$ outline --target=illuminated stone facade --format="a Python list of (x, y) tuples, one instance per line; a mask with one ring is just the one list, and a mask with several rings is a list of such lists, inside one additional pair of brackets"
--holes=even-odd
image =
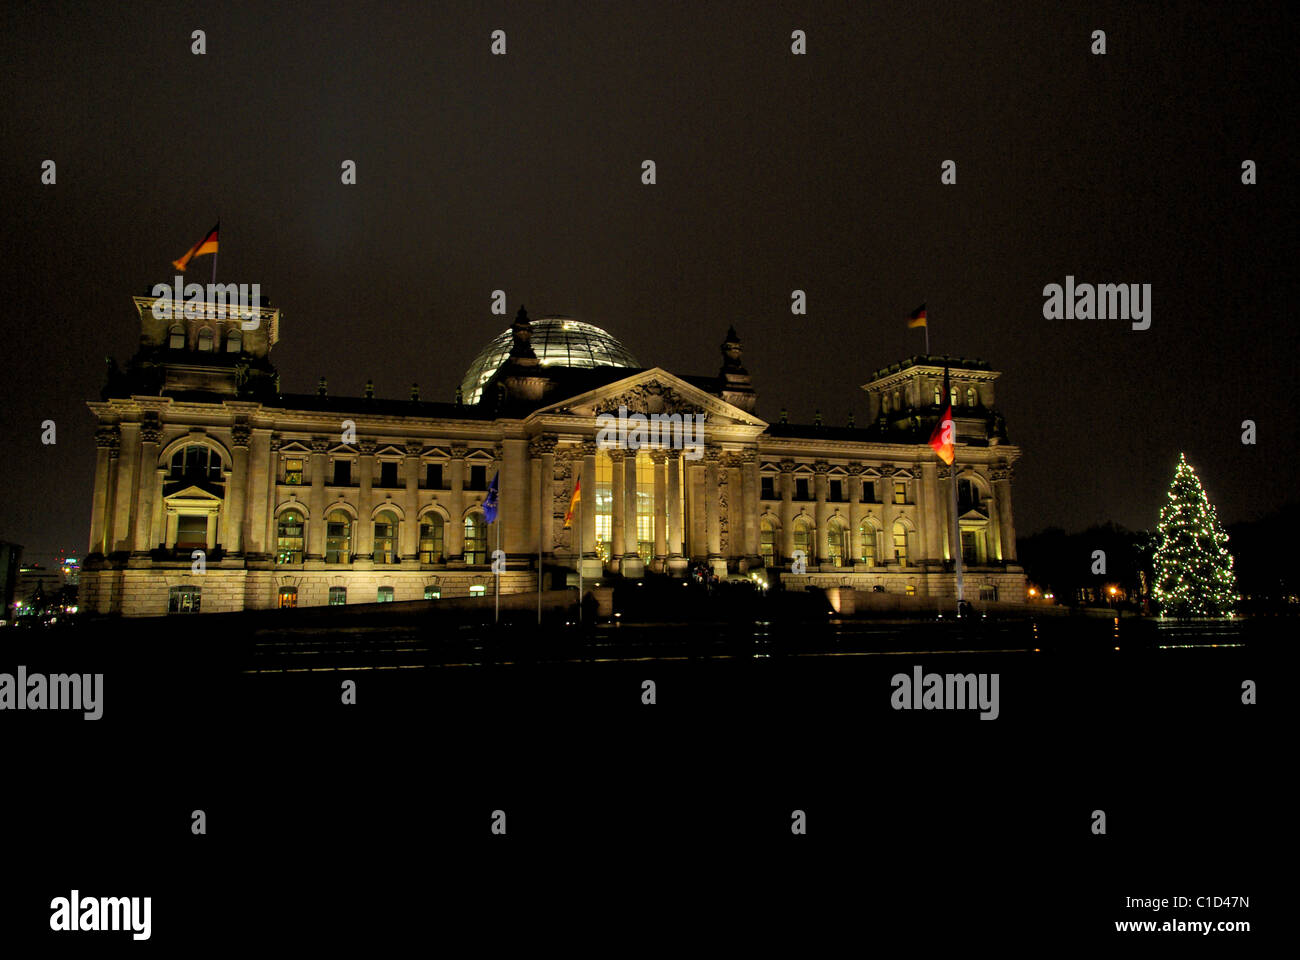
[[(849, 586), (862, 590), (953, 597), (955, 590), (948, 473), (926, 443), (937, 416), (945, 361), (951, 370), (958, 437), (959, 515), (968, 599), (1024, 600), (1024, 574), (1016, 564), (1010, 481), (1019, 450), (1009, 444), (992, 399), (997, 374), (982, 362), (919, 357), (876, 372), (867, 385), (870, 423), (846, 428), (766, 422), (755, 416), (756, 396), (733, 330), (722, 344), (722, 367), (714, 377), (678, 376), (656, 367), (567, 366), (554, 360), (565, 347), (563, 327), (551, 329), (541, 358), (531, 348), (532, 326), (522, 310), (511, 330), (511, 351), (489, 375), (473, 373), (483, 398), (476, 404), (401, 400), (327, 395), (281, 395), (270, 355), (281, 326), (280, 311), (263, 306), (251, 330), (234, 320), (154, 318), (150, 298), (135, 298), (142, 327), (141, 348), (123, 372), (112, 369), (101, 400), (88, 405), (99, 421), (90, 543), (82, 574), (82, 606), (90, 611), (136, 616), (463, 596), (493, 592), (492, 551), (503, 550), (502, 593), (536, 590), (539, 553), (551, 582), (581, 566), (585, 577), (682, 575), (702, 561), (719, 574), (781, 571), (786, 588)], [(598, 417), (620, 411), (649, 417), (704, 416), (700, 448), (606, 448)], [(482, 519), (487, 485), (499, 473), (500, 520), (489, 527)], [(577, 478), (583, 496), (572, 528), (562, 523)], [(573, 320), (572, 335), (609, 334)]]

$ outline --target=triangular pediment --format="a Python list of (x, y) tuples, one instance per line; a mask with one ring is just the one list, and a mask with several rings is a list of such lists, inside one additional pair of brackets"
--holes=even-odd
[(623, 379), (548, 405), (535, 411), (530, 418), (558, 414), (590, 419), (601, 414), (617, 415), (621, 406), (626, 407), (628, 413), (655, 414), (705, 414), (708, 422), (720, 425), (731, 424), (766, 428), (767, 424), (753, 415), (659, 368), (651, 368)]
[(974, 522), (987, 521), (989, 518), (988, 514), (977, 509), (972, 508), (965, 513), (960, 515), (960, 521), (970, 521)]
[(220, 502), (225, 498), (196, 484), (187, 484), (177, 489), (164, 491), (164, 499), (169, 500), (210, 501)]

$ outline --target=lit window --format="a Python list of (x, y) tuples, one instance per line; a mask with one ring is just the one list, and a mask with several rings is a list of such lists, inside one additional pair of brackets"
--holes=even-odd
[(472, 585), (469, 592), (470, 596), (482, 596), (486, 594), (486, 586), (482, 585)]
[(424, 600), (433, 600), (440, 599), (441, 596), (440, 587), (436, 586), (426, 586), (424, 589)]
[(200, 613), (201, 588), (189, 586), (179, 586), (170, 588), (168, 614)]
[(211, 352), (214, 347), (214, 338), (213, 331), (209, 328), (204, 327), (199, 333), (198, 338), (198, 350), (201, 352)]
[(288, 510), (280, 514), (277, 527), (277, 555), (276, 562), (280, 564), (297, 564), (302, 562), (304, 545), (304, 530), (302, 513), (292, 510)]
[(176, 350), (184, 349), (186, 345), (186, 338), (184, 329), (181, 325), (172, 326), (169, 332), (169, 348)]
[(300, 458), (289, 458), (285, 460), (285, 483), (289, 485), (301, 485), (303, 481), (303, 467), (304, 461)]
[(482, 513), (475, 511), (467, 516), (464, 521), (464, 562), (471, 565), (487, 563), (486, 542), (486, 525)]
[(325, 563), (349, 563), (351, 559), (350, 551), (351, 543), (351, 518), (344, 512), (340, 510), (335, 510), (328, 516), (326, 526), (326, 550)]
[(954, 385), (950, 387), (950, 395), (949, 402), (954, 407), (958, 405), (958, 388)]
[(793, 539), (793, 548), (797, 551), (803, 550), (805, 558), (811, 560), (810, 543), (811, 523), (805, 518), (800, 517), (795, 520)]
[(397, 564), (396, 546), (398, 531), (398, 522), (394, 514), (388, 511), (384, 511), (378, 515), (374, 523), (374, 546), (373, 559), (376, 564)]
[(974, 387), (968, 387), (966, 394), (968, 408), (976, 406), (977, 394)]
[(844, 557), (847, 552), (845, 541), (847, 531), (841, 522), (832, 518), (827, 524), (827, 544), (826, 559), (832, 565), (837, 567), (842, 566)]
[(863, 521), (859, 527), (860, 562), (873, 567), (876, 562), (876, 529), (869, 521)]
[(444, 538), (444, 526), (442, 516), (435, 514), (430, 514), (421, 521), (419, 528), (419, 544), (420, 562), (426, 564), (439, 563), (443, 561)]
[(933, 393), (933, 403), (937, 406), (941, 404), (942, 400), (942, 394), (941, 387), (935, 383)]
[(916, 587), (913, 585), (906, 585), (904, 591), (905, 595), (912, 596), (916, 595)]
[(772, 519), (764, 517), (761, 522), (760, 533), (760, 550), (765, 566), (772, 567), (776, 565), (775, 535), (775, 527)]
[(347, 588), (340, 586), (333, 586), (329, 588), (328, 601), (330, 605), (346, 605)]
[(297, 604), (297, 587), (281, 587), (278, 594), (278, 601), (277, 605), (279, 609), (289, 609), (296, 608)]
[(893, 502), (896, 504), (906, 504), (906, 486), (905, 481), (894, 481), (894, 498)]
[(894, 556), (896, 561), (900, 564), (906, 565), (908, 558), (907, 533), (906, 525), (901, 520), (895, 522), (893, 526), (893, 534)]
[(237, 330), (233, 330), (227, 334), (226, 347), (228, 353), (237, 353), (241, 352), (242, 344), (242, 340), (241, 333)]
[(394, 602), (394, 588), (391, 586), (379, 586), (377, 594), (377, 602)]

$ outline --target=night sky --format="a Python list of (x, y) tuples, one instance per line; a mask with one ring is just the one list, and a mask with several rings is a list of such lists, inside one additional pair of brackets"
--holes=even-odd
[[(1003, 374), (997, 392), (1011, 440), (1023, 449), (1013, 492), (1018, 533), (1108, 521), (1153, 528), (1181, 450), (1198, 470), (1225, 523), (1258, 518), (1295, 495), (1296, 351), (1295, 111), (1284, 82), (1294, 68), (1295, 28), (1281, 5), (1087, 3), (1069, 11), (1041, 3), (854, 3), (493, 3), (384, 5), (6, 4), (0, 34), (0, 174), (7, 362), (0, 411), (0, 535), (47, 565), (56, 549), (86, 550), (93, 478), (93, 420), (84, 401), (98, 399), (106, 354), (126, 361), (140, 332), (130, 298), (174, 276), (170, 264), (220, 219), (219, 281), (255, 283), (285, 313), (275, 360), (286, 392), (311, 392), (322, 374), (335, 394), (359, 395), (369, 376), (379, 396), (405, 398), (413, 380), (426, 398), (448, 400), (477, 350), (510, 321), (489, 313), (491, 290), (505, 289), (510, 310), (568, 314), (609, 329), (645, 364), (684, 374), (716, 374), (722, 335), (735, 324), (765, 417), (865, 422), (864, 384), (874, 369), (922, 351), (922, 331), (905, 329), (907, 313), (928, 302), (933, 352), (988, 359)], [(1045, 321), (1043, 285), (1075, 281), (1153, 284), (1152, 327), (1135, 333), (1127, 320)], [(790, 315), (793, 289), (807, 291), (809, 316)], [(507, 31), (507, 56), (490, 55), (492, 30)], [(1242, 420), (1258, 422), (1258, 445), (1241, 444)], [(57, 421), (57, 445), (40, 444), (42, 420)], [(808, 55), (791, 55), (793, 29), (807, 32)], [(1107, 55), (1090, 54), (1092, 30), (1106, 30)], [(957, 185), (940, 184), (941, 162), (957, 161)], [(1258, 163), (1258, 185), (1240, 183), (1244, 159)], [(207, 55), (190, 53), (192, 30), (206, 30)], [(43, 160), (57, 162), (57, 185), (40, 184)], [(357, 185), (340, 183), (342, 161), (357, 162)], [(658, 184), (640, 183), (644, 159), (657, 162)], [(212, 261), (202, 258), (187, 279), (208, 282)]]

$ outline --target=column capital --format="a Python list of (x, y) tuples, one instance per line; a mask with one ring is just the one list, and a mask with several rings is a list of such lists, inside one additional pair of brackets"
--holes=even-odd
[(825, 475), (829, 472), (830, 466), (828, 462), (823, 460), (818, 460), (813, 465), (815, 473), (819, 476)]
[(582, 456), (593, 456), (597, 451), (597, 444), (594, 439), (582, 440), (580, 446)]
[(116, 450), (120, 447), (121, 431), (117, 424), (110, 424), (97, 427), (95, 434), (95, 442), (97, 447), (106, 448)]
[[(361, 456), (373, 456), (378, 448), (378, 442), (371, 440), (360, 440), (356, 445)], [(313, 444), (313, 450), (317, 449), (314, 442)]]
[(543, 434), (532, 438), (529, 442), (529, 456), (535, 458), (540, 457), (546, 454), (555, 452), (557, 445), (557, 438), (553, 435), (547, 435)]
[(312, 437), (310, 441), (310, 447), (313, 453), (325, 453), (329, 449), (330, 443), (329, 439), (325, 437)]
[(424, 444), (417, 440), (408, 440), (405, 445), (404, 449), (407, 456), (412, 458), (419, 457), (422, 453), (424, 448)]
[(792, 474), (796, 468), (795, 462), (789, 459), (780, 461), (779, 466), (780, 472), (784, 474)]
[(467, 446), (463, 444), (453, 444), (450, 448), (450, 455), (452, 459), (464, 459), (468, 452)]
[(613, 448), (613, 447), (605, 451), (607, 455), (613, 463), (621, 463), (625, 458), (628, 451), (618, 448)]
[(662, 448), (650, 448), (648, 451), (649, 459), (655, 464), (662, 464), (666, 462), (668, 458), (669, 451)]
[(141, 441), (145, 443), (159, 443), (161, 436), (162, 428), (156, 414), (151, 413), (147, 413), (140, 425)]
[(238, 422), (232, 426), (231, 431), (232, 441), (233, 447), (247, 449), (251, 439), (251, 427), (245, 422)]

